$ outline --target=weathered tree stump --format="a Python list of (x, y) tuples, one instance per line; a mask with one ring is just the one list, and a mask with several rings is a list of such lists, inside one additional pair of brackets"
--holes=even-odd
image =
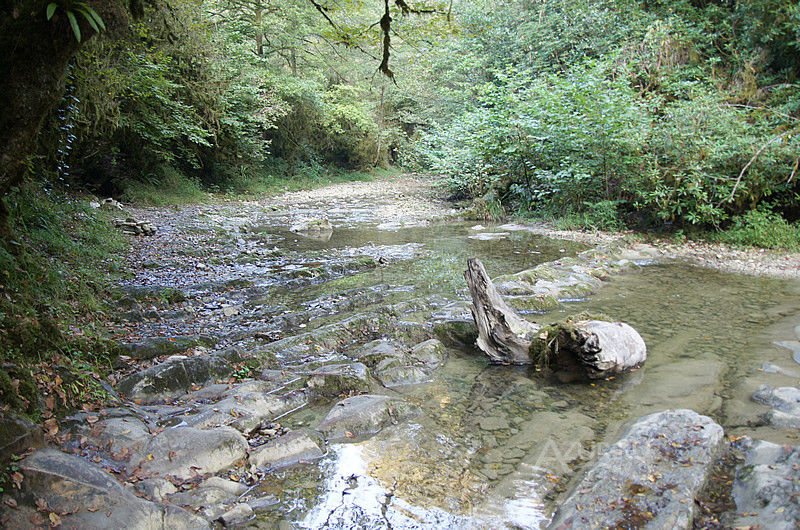
[(464, 274), (473, 300), (471, 310), (479, 331), (477, 342), (480, 349), (486, 353), (493, 362), (516, 364), (531, 364), (530, 349), (534, 338), (540, 327), (524, 319), (508, 306), (496, 289), (479, 259), (468, 259), (467, 268)]
[(473, 300), (472, 311), (479, 333), (477, 345), (494, 363), (511, 364), (534, 364), (543, 369), (548, 369), (561, 375), (580, 376), (591, 379), (605, 378), (631, 370), (643, 364), (646, 358), (646, 345), (637, 331), (627, 324), (588, 317), (580, 317), (559, 322), (543, 327), (524, 319), (508, 306), (495, 288), (479, 259), (469, 259), (465, 276)]

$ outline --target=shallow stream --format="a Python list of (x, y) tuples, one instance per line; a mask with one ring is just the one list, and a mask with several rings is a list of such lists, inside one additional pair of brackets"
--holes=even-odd
[[(537, 528), (548, 521), (558, 499), (605, 445), (616, 441), (626, 426), (643, 415), (668, 409), (689, 408), (720, 421), (730, 436), (748, 434), (779, 443), (792, 443), (792, 434), (761, 424), (758, 417), (767, 409), (750, 398), (759, 384), (797, 385), (800, 371), (790, 351), (772, 343), (796, 339), (794, 329), (800, 322), (800, 282), (756, 278), (717, 272), (680, 263), (643, 263), (635, 271), (614, 277), (588, 299), (567, 301), (551, 313), (525, 315), (543, 324), (585, 310), (603, 313), (633, 325), (647, 342), (648, 358), (645, 367), (615, 380), (564, 384), (524, 367), (490, 366), (479, 350), (450, 348), (446, 364), (433, 373), (431, 382), (381, 391), (418, 405), (422, 413), (368, 438), (329, 444), (322, 465), (300, 466), (274, 472), (251, 494), (276, 497), (275, 508), (248, 523), (252, 528)], [(374, 305), (420, 299), (430, 308), (469, 298), (463, 275), (467, 258), (479, 257), (493, 278), (576, 254), (587, 247), (504, 227), (480, 227), (460, 221), (413, 225), (379, 223), (368, 209), (352, 205), (334, 208), (314, 204), (300, 213), (313, 216), (325, 210), (336, 229), (310, 238), (289, 232), (289, 220), (279, 213), (249, 217), (206, 216), (202, 222), (217, 222), (220, 249), (209, 259), (208, 281), (197, 284), (197, 274), (171, 277), (165, 284), (182, 289), (206, 305), (201, 310), (217, 317), (216, 325), (199, 319), (206, 328), (226, 331), (228, 340), (248, 347), (330, 323)], [(313, 427), (330, 410), (331, 402), (300, 409), (279, 421), (290, 428)], [(267, 337), (239, 339), (235, 329), (279, 319), (283, 327), (268, 328)], [(364, 255), (382, 264), (376, 268), (347, 265)], [(220, 308), (239, 304), (232, 321), (221, 320)], [(153, 283), (153, 272), (147, 271), (132, 283)]]
[[(254, 521), (253, 527), (353, 528), (484, 527), (536, 528), (547, 521), (558, 495), (605, 444), (614, 442), (626, 425), (647, 413), (685, 407), (713, 416), (732, 435), (757, 433), (760, 437), (785, 443), (787, 434), (757, 424), (764, 407), (749, 399), (758, 384), (795, 384), (798, 378), (761, 371), (762, 363), (771, 362), (790, 372), (800, 372), (789, 352), (772, 342), (793, 339), (793, 327), (800, 322), (800, 282), (750, 278), (675, 263), (644, 265), (635, 272), (615, 277), (589, 299), (569, 301), (553, 313), (527, 316), (543, 323), (585, 310), (604, 313), (632, 324), (646, 340), (649, 357), (645, 367), (623, 378), (593, 383), (561, 384), (524, 367), (490, 366), (477, 350), (450, 350), (448, 363), (436, 372), (432, 382), (396, 389), (403, 398), (420, 406), (423, 413), (367, 440), (328, 445), (328, 455), (322, 465), (279, 472), (261, 487), (263, 493), (278, 496), (283, 508)], [(393, 299), (437, 296), (455, 300), (468, 297), (462, 274), (466, 257), (481, 257), (492, 276), (511, 273), (575, 253), (585, 247), (517, 231), (473, 230), (468, 224), (458, 222), (382, 231), (371, 226), (337, 228), (330, 239), (313, 239), (270, 228), (279, 249), (337, 255), (360, 252), (371, 246), (392, 259), (388, 264), (371, 271), (293, 290), (287, 302), (294, 309), (339, 289), (384, 285), (393, 293)], [(304, 409), (283, 420), (294, 427), (314, 425), (328, 409)]]

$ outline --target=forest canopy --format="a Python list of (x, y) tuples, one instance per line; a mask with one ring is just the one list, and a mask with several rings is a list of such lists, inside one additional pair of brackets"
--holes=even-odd
[(185, 178), (210, 191), (245, 190), (264, 179), (339, 169), (358, 170), (393, 164), (446, 177), (454, 196), (477, 199), (490, 211), (518, 211), (560, 216), (575, 215), (590, 225), (607, 228), (628, 226), (721, 229), (743, 222), (795, 222), (800, 216), (798, 172), (800, 101), (800, 8), (795, 0), (570, 0), (490, 0), (410, 3), (405, 1), (231, 0), (73, 1), (7, 0), (2, 4), (4, 49), (11, 50), (3, 67), (2, 162), (1, 197), (10, 193), (24, 175), (36, 181), (74, 183), (104, 195), (135, 197), (135, 190)]

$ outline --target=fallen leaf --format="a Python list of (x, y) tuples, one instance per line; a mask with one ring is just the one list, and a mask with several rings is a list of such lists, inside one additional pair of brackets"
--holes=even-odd
[(49, 511), (49, 507), (47, 503), (44, 499), (40, 498), (37, 498), (35, 502), (38, 511)]
[(18, 508), (18, 504), (17, 504), (16, 500), (15, 500), (11, 498), (6, 498), (5, 500), (4, 498), (4, 503), (8, 506), (12, 508)]
[(17, 471), (12, 474), (12, 480), (17, 489), (21, 489), (21, 485), (24, 478), (24, 477), (21, 473)]
[(88, 423), (93, 424), (100, 420), (98, 416), (91, 415), (87, 415), (86, 420)]

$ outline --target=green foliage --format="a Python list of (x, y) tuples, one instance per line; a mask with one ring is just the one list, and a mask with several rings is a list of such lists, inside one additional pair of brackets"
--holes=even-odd
[(60, 5), (56, 2), (49, 3), (46, 8), (46, 17), (48, 21), (52, 19), (57, 10), (61, 8), (67, 18), (77, 41), (80, 42), (82, 37), (78, 21), (76, 14), (81, 15), (95, 32), (99, 33), (106, 30), (105, 24), (102, 19), (92, 7), (85, 2), (68, 0), (68, 1)]
[(615, 4), (598, 0), (548, 2), (509, 10), (516, 2), (488, 2), (466, 12), (464, 33), (452, 48), (483, 68), (481, 80), (443, 61), (437, 76), (458, 88), (448, 95), (455, 102), (418, 137), (413, 155), (406, 158), (414, 166), (443, 174), (456, 196), (482, 197), (491, 190), (507, 207), (540, 215), (569, 216), (571, 224), (614, 230), (630, 224), (722, 229), (758, 205), (773, 204), (776, 218), (796, 219), (800, 214), (797, 174), (800, 124), (800, 89), (794, 81), (798, 75), (797, 32), (787, 30), (800, 14), (796, 4), (785, 0), (729, 3), (687, 1), (634, 3)]
[(791, 224), (775, 213), (765, 209), (749, 210), (742, 216), (735, 219), (730, 227), (716, 237), (720, 241), (737, 245), (796, 251), (800, 250), (800, 227), (797, 223)]
[(123, 248), (124, 242), (111, 225), (110, 220), (82, 203), (53, 192), (46, 192), (36, 185), (30, 184), (6, 197), (11, 214), (11, 236), (0, 243), (0, 358), (4, 360), (48, 359), (51, 355), (72, 349), (94, 354), (107, 348), (100, 336), (103, 300), (107, 295), (108, 274), (117, 269), (112, 255)]

